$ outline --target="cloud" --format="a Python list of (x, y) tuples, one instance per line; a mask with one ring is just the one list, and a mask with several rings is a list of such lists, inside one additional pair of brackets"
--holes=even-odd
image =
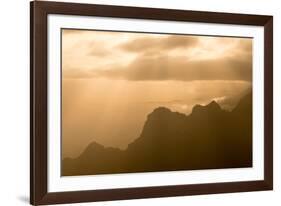
[(111, 53), (110, 54), (110, 50), (109, 48), (105, 48), (102, 44), (101, 42), (93, 42), (91, 45), (91, 46), (87, 54), (88, 55), (94, 57), (105, 57), (110, 55)]
[(87, 32), (87, 30), (79, 29), (62, 29), (63, 35), (75, 34), (79, 34), (80, 35), (85, 32)]
[(245, 39), (241, 38), (239, 42), (239, 45), (241, 49), (242, 50), (246, 52), (251, 52), (252, 50), (252, 41), (249, 41), (249, 38), (243, 38)]
[(171, 50), (179, 48), (183, 48), (187, 49), (192, 47), (196, 45), (199, 42), (197, 37), (190, 36), (176, 35), (170, 35), (166, 37), (158, 37), (160, 36), (154, 37), (145, 37), (134, 39), (121, 45), (120, 48), (126, 51), (131, 52), (140, 52), (142, 53), (155, 51), (162, 52), (165, 50)]
[(252, 53), (253, 55), (252, 49), (253, 51), (252, 46), (252, 40), (246, 39), (241, 39), (238, 44), (237, 46), (236, 53), (234, 51), (234, 55), (238, 56), (236, 57), (238, 58), (242, 58), (246, 60), (247, 59), (252, 59)]
[[(134, 33), (122, 33), (124, 34), (105, 32), (85, 32), (81, 31), (85, 36), (86, 40), (77, 37), (73, 38), (68, 38), (65, 44), (65, 50), (63, 61), (63, 78), (97, 78), (120, 79), (132, 81), (152, 81), (175, 80), (182, 81), (205, 80), (239, 80), (251, 82), (252, 76), (252, 41), (248, 38), (210, 37), (179, 35), (158, 35)], [(76, 44), (73, 45), (73, 39), (77, 39)], [(73, 46), (66, 47), (68, 44)]]
[(251, 59), (241, 59), (233, 57), (204, 60), (198, 60), (192, 61), (183, 56), (181, 57), (171, 57), (167, 56), (155, 57), (140, 56), (125, 67), (119, 67), (114, 65), (110, 68), (99, 70), (93, 69), (86, 72), (73, 70), (66, 71), (66, 76), (71, 77), (69, 76), (75, 77), (75, 73), (79, 74), (78, 78), (85, 77), (83, 78), (103, 77), (113, 79), (123, 79), (132, 81), (173, 80), (187, 81), (200, 80), (234, 80), (251, 81), (252, 77), (252, 64)]

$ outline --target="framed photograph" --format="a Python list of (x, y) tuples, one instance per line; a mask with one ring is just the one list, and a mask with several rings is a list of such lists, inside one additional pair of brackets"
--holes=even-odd
[(272, 190), (273, 184), (273, 17), (269, 16), (145, 8), (66, 3), (36, 1), (31, 3), (31, 103), (30, 108), (31, 130), (31, 204), (35, 205), (146, 198), (266, 190)]

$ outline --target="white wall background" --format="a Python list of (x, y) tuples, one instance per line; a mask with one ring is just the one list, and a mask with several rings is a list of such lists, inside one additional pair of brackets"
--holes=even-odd
[[(6, 0), (1, 2), (0, 21), (1, 26), (0, 35), (0, 136), (1, 140), (0, 147), (0, 160), (1, 164), (0, 171), (0, 205), (11, 206), (28, 205), (29, 195), (29, 0)], [(125, 206), (134, 205), (138, 206), (147, 205), (177, 205), (181, 206), (185, 205), (194, 206), (206, 205), (211, 206), (222, 206), (226, 205), (231, 206), (244, 205), (248, 204), (258, 206), (270, 205), (271, 206), (280, 205), (281, 199), (281, 166), (280, 162), (281, 156), (281, 151), (280, 147), (281, 143), (281, 107), (281, 94), (278, 89), (281, 89), (281, 59), (279, 56), (281, 52), (281, 3), (276, 0), (168, 0), (89, 0), (71, 0), (74, 2), (86, 2), (90, 3), (134, 6), (168, 8), (192, 10), (218, 11), (223, 12), (265, 14), (274, 15), (274, 146), (274, 171), (275, 175), (274, 186), (274, 191), (211, 195), (191, 196), (187, 197), (165, 198), (94, 203), (82, 204), (77, 205), (90, 205)]]

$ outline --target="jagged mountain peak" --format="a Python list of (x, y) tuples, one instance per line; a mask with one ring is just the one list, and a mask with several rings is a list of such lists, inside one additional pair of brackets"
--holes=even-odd
[(104, 148), (104, 146), (94, 141), (92, 142), (88, 145), (88, 148)]
[(205, 106), (208, 108), (212, 108), (221, 109), (220, 105), (214, 100), (212, 101), (207, 105)]
[(220, 106), (217, 102), (213, 100), (214, 101), (212, 101), (208, 104), (204, 106), (202, 105), (198, 105), (200, 104), (195, 105), (192, 110), (192, 114), (196, 114), (201, 113), (199, 114), (206, 112), (213, 112), (222, 111), (222, 110)]
[(94, 141), (89, 144), (81, 155), (82, 156), (84, 156), (92, 153), (92, 151), (102, 151), (106, 148), (104, 146)]
[(152, 113), (157, 114), (166, 113), (170, 113), (171, 111), (171, 110), (165, 107), (159, 107), (155, 109), (154, 109)]
[(173, 117), (177, 117), (181, 116), (183, 118), (187, 116), (185, 114), (173, 111), (168, 108), (164, 107), (159, 107), (155, 109), (148, 115), (148, 119), (153, 119), (164, 118), (164, 120), (166, 116), (166, 118)]

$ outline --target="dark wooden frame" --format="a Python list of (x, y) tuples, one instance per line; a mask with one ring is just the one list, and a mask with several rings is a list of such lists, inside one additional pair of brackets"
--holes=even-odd
[[(273, 190), (273, 17), (269, 16), (238, 14), (207, 12), (176, 10), (112, 6), (50, 2), (31, 2), (30, 11), (30, 45), (31, 49), (30, 62), (31, 66), (30, 85), (30, 145), (30, 203), (36, 205), (66, 203), (130, 199), (175, 196), (207, 194), (216, 193), (236, 192), (270, 190)], [(186, 21), (210, 23), (264, 26), (264, 133), (264, 180), (258, 181), (219, 183), (186, 185), (164, 186), (136, 188), (112, 189), (100, 190), (68, 192), (48, 193), (47, 188), (47, 98), (47, 14), (55, 14), (110, 17), (163, 20)]]

